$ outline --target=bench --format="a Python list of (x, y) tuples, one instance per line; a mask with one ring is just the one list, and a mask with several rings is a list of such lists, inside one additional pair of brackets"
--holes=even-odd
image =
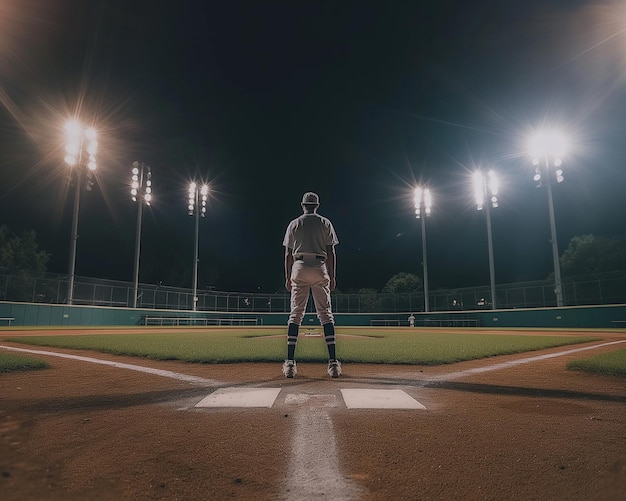
[(16, 319), (13, 317), (0, 317), (0, 321), (7, 321), (9, 326), (12, 324), (10, 323)]
[(621, 326), (626, 327), (626, 320), (613, 320), (610, 322), (614, 325), (613, 326), (617, 328)]

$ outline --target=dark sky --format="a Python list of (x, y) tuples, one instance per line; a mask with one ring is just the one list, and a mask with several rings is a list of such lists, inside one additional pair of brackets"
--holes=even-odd
[(320, 213), (332, 219), (338, 234), (338, 288), (344, 291), (364, 287), (382, 288), (391, 275), (403, 271), (422, 275), (420, 225), (413, 215), (412, 188), (421, 181), (434, 191), (433, 215), (426, 221), (430, 288), (489, 284), (486, 218), (474, 208), (469, 175), (477, 166), (496, 169), (501, 179), (500, 207), (492, 212), (496, 283), (544, 279), (553, 270), (546, 190), (534, 186), (525, 140), (532, 129), (561, 126), (571, 137), (571, 148), (564, 162), (565, 182), (553, 188), (560, 252), (575, 234), (613, 235), (626, 233), (626, 140), (626, 8), (619, 2), (560, 0), (404, 1), (284, 1), (4, 0), (0, 5), (0, 222), (16, 233), (36, 229), (41, 247), (50, 253), (49, 272), (68, 272), (73, 190), (67, 183), (63, 129), (64, 120), (74, 115), (99, 130), (98, 181), (94, 190), (81, 196), (76, 275), (132, 281), (137, 210), (129, 195), (130, 164), (136, 159), (152, 167), (155, 201), (144, 213), (140, 281), (190, 286), (195, 222), (186, 213), (186, 190), (190, 179), (209, 181), (212, 189), (207, 218), (200, 222), (199, 288), (210, 285), (222, 290), (274, 292), (284, 284), (282, 236), (289, 221), (299, 215), (301, 194), (311, 189), (321, 195)]

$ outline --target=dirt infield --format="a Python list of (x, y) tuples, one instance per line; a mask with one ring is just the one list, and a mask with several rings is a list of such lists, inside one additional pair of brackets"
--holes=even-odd
[[(565, 370), (566, 361), (626, 347), (625, 343), (547, 358), (537, 357), (626, 339), (626, 332), (600, 333), (600, 342), (436, 367), (362, 365), (344, 364), (344, 376), (336, 380), (329, 379), (322, 364), (300, 364), (296, 380), (283, 379), (278, 364), (205, 365), (154, 361), (89, 352), (41, 348), (35, 349), (155, 368), (206, 379), (215, 383), (198, 384), (128, 369), (47, 355), (35, 355), (51, 363), (51, 369), (17, 374), (0, 374), (0, 490), (3, 500), (166, 499), (331, 499), (388, 500), (511, 499), (622, 500), (626, 491), (626, 381), (622, 378), (593, 375)], [(340, 388), (401, 389), (426, 406), (426, 410), (347, 409), (342, 402)], [(234, 386), (282, 388), (272, 408), (195, 408), (195, 404), (217, 388)], [(308, 395), (307, 404), (290, 405), (288, 395)], [(0, 341), (3, 346), (34, 348)]]

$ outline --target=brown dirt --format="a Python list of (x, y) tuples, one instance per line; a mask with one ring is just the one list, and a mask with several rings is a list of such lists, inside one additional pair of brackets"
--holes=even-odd
[[(283, 388), (272, 409), (198, 409), (193, 405), (215, 389), (135, 371), (45, 355), (36, 355), (52, 364), (49, 370), (0, 375), (0, 491), (4, 500), (146, 499), (304, 499), (298, 492), (287, 491), (296, 411), (284, 402), (286, 393), (335, 394), (340, 405), (323, 410), (330, 420), (338, 453), (340, 477), (357, 485), (360, 500), (536, 499), (622, 500), (626, 489), (626, 379), (567, 371), (565, 365), (569, 360), (626, 347), (622, 344), (447, 380), (436, 378), (445, 374), (541, 354), (563, 351), (572, 347), (437, 367), (389, 366), (345, 364), (342, 379), (330, 380), (320, 364), (299, 364), (298, 378), (285, 381), (277, 364), (202, 365), (154, 361), (67, 350), (35, 348), (163, 369), (219, 381), (224, 385)], [(338, 391), (342, 388), (402, 389), (425, 405), (427, 410), (368, 410), (346, 409)], [(598, 334), (607, 341), (626, 340), (625, 331)], [(335, 484), (317, 479), (329, 499)], [(312, 407), (299, 412), (321, 412)]]

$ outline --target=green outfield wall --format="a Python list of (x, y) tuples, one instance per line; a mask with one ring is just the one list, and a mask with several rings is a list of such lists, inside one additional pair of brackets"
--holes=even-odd
[[(288, 319), (288, 313), (195, 312), (187, 310), (164, 310), (40, 304), (13, 302), (0, 302), (0, 326), (123, 326), (152, 325), (250, 325), (285, 326)], [(415, 327), (421, 327), (541, 328), (626, 328), (626, 305), (616, 305), (500, 310), (485, 310), (415, 313)], [(341, 326), (408, 326), (410, 312), (387, 314), (363, 313), (344, 313), (336, 315), (336, 325)], [(306, 314), (302, 326), (318, 326), (315, 314)]]

